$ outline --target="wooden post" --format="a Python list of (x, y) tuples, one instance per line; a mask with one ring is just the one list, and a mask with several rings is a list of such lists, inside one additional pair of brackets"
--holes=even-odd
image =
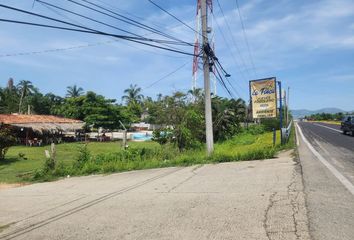
[(123, 139), (122, 143), (123, 149), (126, 149), (127, 145), (127, 130), (123, 130)]

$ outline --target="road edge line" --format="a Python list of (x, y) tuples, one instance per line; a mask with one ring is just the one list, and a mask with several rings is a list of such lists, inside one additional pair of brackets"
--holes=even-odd
[(337, 129), (336, 129), (326, 126), (319, 124), (314, 123), (314, 125), (323, 127), (334, 131), (342, 133), (342, 131), (341, 131)]
[(303, 134), (301, 129), (298, 124), (296, 124), (299, 133), (302, 139), (307, 146), (310, 150), (322, 164), (326, 166), (329, 171), (345, 186), (350, 193), (354, 196), (354, 185), (352, 185), (350, 181), (344, 176), (334, 167), (318, 152), (314, 149), (314, 148), (308, 141)]

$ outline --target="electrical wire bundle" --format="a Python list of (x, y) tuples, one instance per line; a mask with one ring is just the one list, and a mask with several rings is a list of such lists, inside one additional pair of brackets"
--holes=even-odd
[(163, 32), (155, 28), (139, 22), (133, 19), (112, 11), (105, 7), (87, 0), (81, 0), (81, 2), (73, 0), (66, 0), (69, 2), (87, 10), (104, 15), (138, 28), (163, 37), (162, 39), (150, 38), (141, 35), (121, 28), (85, 15), (69, 10), (46, 1), (36, 0), (36, 2), (56, 10), (74, 15), (110, 28), (112, 28), (126, 34), (126, 35), (109, 32), (95, 29), (95, 28), (83, 26), (82, 24), (76, 24), (55, 18), (32, 12), (17, 8), (2, 4), (0, 6), (2, 8), (28, 15), (41, 19), (49, 20), (51, 24), (45, 24), (37, 22), (22, 21), (10, 19), (1, 18), (0, 21), (3, 22), (19, 24), (40, 27), (54, 29), (106, 36), (111, 37), (144, 45), (151, 47), (186, 55), (193, 56), (195, 55), (187, 51), (176, 48), (175, 46), (187, 46), (192, 48), (194, 44), (181, 40), (173, 36)]

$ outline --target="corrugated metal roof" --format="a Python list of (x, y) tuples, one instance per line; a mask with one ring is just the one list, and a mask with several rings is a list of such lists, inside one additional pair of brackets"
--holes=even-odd
[(73, 119), (65, 118), (49, 115), (33, 115), (13, 114), (0, 114), (0, 123), (9, 124), (18, 124), (39, 123), (83, 123), (83, 121)]

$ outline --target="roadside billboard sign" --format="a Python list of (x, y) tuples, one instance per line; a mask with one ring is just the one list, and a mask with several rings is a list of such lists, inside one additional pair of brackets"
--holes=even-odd
[(273, 78), (268, 78), (255, 80), (251, 80), (249, 84), (250, 90), (250, 95), (252, 107), (252, 115), (254, 119), (265, 118), (273, 118), (277, 117), (277, 100), (276, 81), (276, 77), (271, 77)]

